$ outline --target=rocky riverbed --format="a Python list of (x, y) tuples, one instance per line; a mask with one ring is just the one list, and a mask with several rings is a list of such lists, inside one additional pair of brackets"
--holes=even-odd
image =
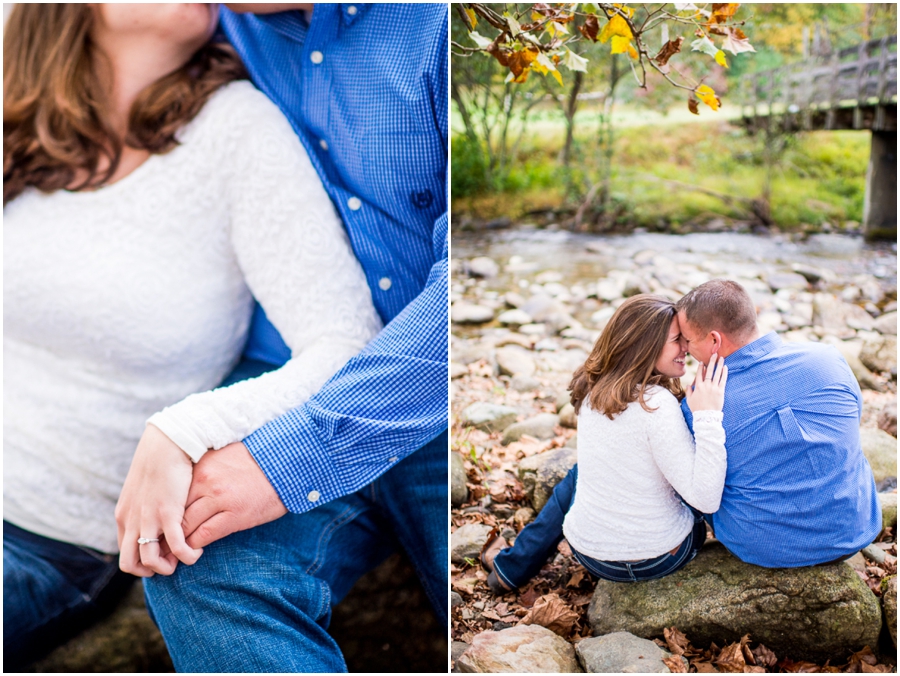
[[(815, 235), (807, 239), (733, 234), (590, 236), (528, 228), (454, 236), (453, 243), (451, 371), (453, 420), (452, 487), (452, 653), (457, 671), (720, 671), (895, 670), (896, 633), (888, 630), (896, 615), (896, 587), (896, 332), (896, 246), (864, 244), (861, 239), (838, 235)], [(517, 594), (492, 597), (477, 557), (491, 531), (501, 532), (510, 542), (544, 505), (553, 488), (577, 459), (577, 428), (566, 390), (571, 374), (584, 360), (614, 310), (631, 294), (653, 292), (675, 299), (706, 280), (725, 277), (740, 282), (754, 298), (762, 331), (776, 330), (785, 340), (833, 343), (847, 359), (863, 390), (862, 440), (881, 493), (886, 529), (874, 544), (848, 563), (816, 569), (771, 572), (743, 564), (712, 542), (695, 561), (671, 578), (635, 586), (594, 582), (572, 558), (565, 541), (533, 582)], [(697, 366), (689, 364), (686, 384)]]

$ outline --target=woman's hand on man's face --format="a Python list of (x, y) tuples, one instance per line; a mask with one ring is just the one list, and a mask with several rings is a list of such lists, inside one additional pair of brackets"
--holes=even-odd
[(728, 368), (724, 363), (724, 357), (713, 354), (708, 365), (700, 364), (692, 386), (688, 389), (687, 396), (688, 405), (692, 412), (707, 410), (722, 411), (724, 404), (724, 395), (728, 372)]
[[(149, 424), (139, 442), (116, 508), (121, 570), (142, 577), (149, 577), (156, 573), (170, 576), (179, 562), (191, 565), (199, 559), (203, 549), (193, 549), (186, 543), (182, 522), (193, 473), (192, 460), (159, 429)], [(160, 541), (138, 544), (138, 538), (157, 539)]]

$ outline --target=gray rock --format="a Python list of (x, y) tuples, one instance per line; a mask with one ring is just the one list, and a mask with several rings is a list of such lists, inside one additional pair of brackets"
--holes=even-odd
[(617, 632), (584, 639), (574, 646), (579, 663), (586, 673), (670, 673), (670, 670), (662, 660), (672, 654), (663, 650), (654, 642), (626, 632)]
[(615, 308), (608, 306), (594, 312), (591, 316), (591, 323), (598, 329), (602, 331), (609, 322), (615, 312)]
[(485, 432), (501, 431), (514, 422), (517, 416), (517, 411), (509, 407), (485, 402), (477, 402), (466, 408), (461, 414), (460, 419), (464, 425), (468, 425)]
[(501, 375), (515, 376), (520, 375), (532, 376), (536, 370), (536, 366), (534, 360), (529, 351), (518, 346), (505, 346), (496, 350), (496, 359)]
[(459, 453), (451, 452), (450, 457), (451, 499), (451, 503), (453, 507), (458, 507), (468, 501), (468, 489), (466, 484), (467, 478), (463, 459)]
[(898, 596), (897, 581), (896, 575), (895, 575), (882, 582), (882, 587), (883, 593), (882, 597), (884, 616), (894, 646), (897, 647), (897, 600)]
[(568, 390), (561, 392), (557, 395), (555, 404), (557, 412), (561, 412), (561, 411), (566, 405), (570, 403), (571, 399), (571, 393)]
[(597, 297), (607, 302), (616, 300), (623, 297), (624, 286), (619, 279), (604, 278), (597, 281), (596, 290)]
[(483, 359), (490, 361), (492, 357), (492, 348), (482, 342), (457, 344), (452, 348), (452, 361), (467, 365)]
[(835, 339), (831, 343), (840, 351), (857, 380), (861, 388), (879, 391), (884, 391), (885, 385), (872, 374), (860, 360), (853, 347), (850, 343)]
[(451, 561), (455, 563), (464, 563), (466, 558), (478, 559), (481, 551), (487, 541), (488, 536), (492, 529), (489, 525), (475, 523), (462, 526), (450, 535), (450, 547)]
[(704, 546), (695, 560), (676, 573), (661, 579), (630, 585), (598, 580), (588, 615), (595, 634), (627, 631), (643, 638), (661, 637), (664, 628), (676, 626), (696, 645), (734, 643), (747, 633), (779, 655), (787, 654), (796, 660), (823, 661), (867, 645), (876, 646), (881, 628), (881, 609), (877, 599), (851, 567), (843, 564), (789, 569), (769, 569), (742, 563), (717, 542)]
[(881, 481), (888, 477), (897, 477), (897, 439), (880, 429), (866, 428), (860, 428), (860, 439), (863, 451), (872, 469), (876, 483)]
[(552, 438), (555, 436), (554, 428), (559, 424), (559, 416), (549, 413), (544, 413), (511, 425), (505, 429), (502, 444), (507, 445), (520, 439), (524, 434), (539, 439), (544, 440)]
[(526, 392), (535, 390), (541, 387), (541, 383), (534, 376), (518, 375), (512, 378), (510, 382), (510, 387), (518, 392)]
[(450, 373), (451, 379), (454, 379), (462, 377), (469, 374), (468, 368), (464, 365), (457, 362), (451, 362), (450, 367)]
[(546, 324), (542, 323), (533, 323), (520, 326), (519, 328), (519, 332), (525, 335), (532, 336), (543, 336), (548, 332), (548, 328)]
[(468, 261), (467, 268), (469, 274), (474, 277), (489, 278), (496, 277), (499, 273), (499, 267), (495, 261), (487, 257), (477, 257)]
[(569, 438), (564, 447), (569, 448), (577, 449), (577, 433)]
[(522, 295), (516, 292), (507, 292), (503, 297), (504, 302), (508, 305), (513, 308), (518, 308), (525, 304), (526, 300)]
[(868, 559), (877, 565), (883, 564), (886, 558), (886, 552), (873, 544), (870, 544), (862, 549), (860, 553), (867, 559)]
[(454, 608), (462, 606), (464, 602), (461, 595), (454, 591), (450, 591), (450, 607)]
[(798, 273), (775, 272), (766, 275), (765, 281), (773, 291), (777, 291), (783, 289), (806, 290), (808, 285), (806, 277)]
[(560, 302), (545, 294), (536, 294), (530, 298), (519, 308), (530, 315), (536, 322), (544, 322), (555, 315), (568, 313), (567, 308)]
[(796, 263), (792, 265), (792, 270), (805, 278), (809, 284), (815, 285), (821, 281), (828, 283), (834, 281), (835, 275), (829, 270)]
[(879, 493), (878, 498), (881, 506), (882, 516), (882, 522), (883, 528), (889, 527), (893, 528), (896, 534), (898, 509), (897, 504), (897, 493)]
[(537, 625), (518, 625), (501, 631), (487, 631), (476, 635), (470, 646), (459, 658), (456, 663), (460, 673), (582, 673), (572, 645), (548, 629)]
[(892, 372), (896, 373), (897, 361), (897, 338), (893, 335), (884, 335), (878, 339), (865, 341), (859, 355), (860, 361), (868, 368), (873, 371), (880, 372)]
[(493, 320), (494, 315), (494, 311), (490, 308), (462, 301), (455, 302), (451, 309), (451, 318), (454, 323), (463, 324), (476, 324), (489, 322)]
[(533, 319), (529, 314), (519, 309), (512, 309), (501, 313), (497, 318), (500, 323), (506, 325), (523, 325), (532, 323)]
[(897, 312), (895, 311), (883, 314), (876, 319), (874, 323), (874, 329), (879, 332), (886, 335), (897, 335)]
[(535, 510), (539, 512), (547, 502), (555, 486), (562, 480), (577, 461), (577, 452), (575, 448), (566, 446), (526, 458), (519, 463), (518, 472), (519, 478), (522, 482), (526, 494), (531, 501)]
[(842, 301), (832, 295), (823, 293), (818, 293), (813, 296), (813, 324), (829, 330), (840, 331), (848, 328), (870, 330), (874, 327), (874, 320), (866, 311), (859, 307)]
[(897, 438), (897, 402), (895, 401), (886, 403), (878, 415), (877, 422), (878, 427), (892, 436)]
[(863, 244), (863, 240), (859, 238), (855, 238), (844, 235), (832, 234), (814, 234), (809, 237), (807, 241), (810, 249), (815, 252), (822, 254), (836, 256), (853, 256), (857, 254), (862, 250)]
[(577, 429), (577, 416), (574, 407), (571, 403), (567, 403), (559, 412), (559, 418), (561, 426), (573, 429)]
[(526, 349), (530, 350), (534, 344), (534, 339), (520, 333), (515, 332), (511, 332), (497, 339), (494, 344), (497, 348), (510, 345), (517, 345)]

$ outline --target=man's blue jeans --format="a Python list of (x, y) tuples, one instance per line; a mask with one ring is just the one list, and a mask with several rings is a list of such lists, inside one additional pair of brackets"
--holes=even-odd
[(441, 621), (446, 622), (448, 569), (447, 530), (447, 431), (396, 465), (365, 489), (299, 515), (289, 514), (268, 524), (231, 535), (206, 547), (200, 559), (192, 566), (179, 565), (171, 577), (156, 576), (145, 580), (145, 591), (151, 614), (162, 632), (178, 672), (343, 672), (347, 668), (336, 642), (326, 633), (332, 606), (341, 601), (359, 577), (383, 561), (399, 544), (406, 550)]
[[(494, 571), (510, 588), (517, 589), (525, 584), (538, 573), (563, 537), (563, 521), (574, 500), (577, 480), (577, 463), (556, 487), (547, 503), (533, 522), (527, 525), (518, 535), (513, 546), (498, 553), (493, 563)], [(706, 539), (706, 527), (702, 514), (691, 508), (695, 518), (694, 527), (674, 554), (667, 553), (655, 558), (632, 562), (611, 562), (599, 561), (573, 551), (576, 559), (596, 577), (619, 582), (634, 582), (659, 578), (677, 571), (693, 559)]]

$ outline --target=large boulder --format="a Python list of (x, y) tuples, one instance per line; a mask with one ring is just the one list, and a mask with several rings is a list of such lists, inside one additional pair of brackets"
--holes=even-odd
[(530, 351), (515, 345), (511, 345), (496, 349), (496, 359), (501, 375), (516, 376), (521, 375), (526, 376), (530, 376), (534, 374), (536, 370), (536, 366)]
[(519, 625), (500, 631), (488, 631), (477, 634), (468, 649), (456, 661), (457, 670), (462, 673), (581, 673), (581, 669), (576, 659), (575, 652), (571, 644), (550, 630), (538, 625)]
[(589, 609), (589, 620), (596, 635), (626, 631), (645, 638), (661, 637), (664, 628), (674, 626), (690, 637), (695, 646), (737, 641), (746, 633), (779, 655), (787, 655), (796, 660), (822, 661), (843, 656), (866, 645), (876, 648), (882, 621), (879, 601), (852, 568), (842, 563), (824, 566), (790, 569), (766, 569), (741, 562), (717, 542), (705, 546), (694, 561), (675, 574), (656, 580), (630, 585), (599, 580)]
[(882, 513), (882, 524), (883, 528), (892, 527), (896, 534), (898, 508), (897, 507), (897, 493), (879, 493), (878, 497)]
[(519, 478), (523, 484), (526, 494), (530, 499), (535, 510), (539, 512), (547, 502), (555, 487), (568, 473), (577, 460), (577, 450), (573, 447), (563, 447), (526, 458), (520, 462), (518, 469)]
[(897, 402), (895, 400), (885, 404), (879, 414), (877, 420), (878, 427), (892, 436), (897, 438)]
[(478, 558), (492, 529), (491, 526), (476, 523), (463, 525), (450, 535), (450, 553), (451, 561), (455, 563), (464, 563), (467, 558), (474, 559)]
[(891, 372), (896, 373), (897, 363), (897, 340), (896, 336), (890, 335), (884, 335), (874, 339), (866, 340), (860, 352), (859, 359), (865, 366), (873, 371), (880, 372)]
[(886, 478), (897, 476), (897, 439), (880, 429), (874, 428), (860, 428), (860, 437), (862, 450), (868, 461), (874, 475), (876, 483), (880, 482)]
[(892, 640), (895, 647), (897, 646), (897, 639), (896, 635), (897, 627), (897, 596), (898, 592), (896, 575), (883, 581), (882, 586), (882, 598), (885, 620)]
[(489, 433), (503, 430), (515, 421), (517, 417), (517, 411), (510, 407), (484, 402), (476, 402), (468, 407), (460, 414), (461, 423)]
[(670, 657), (671, 653), (665, 651), (652, 641), (638, 637), (626, 632), (616, 632), (610, 634), (583, 639), (575, 647), (578, 661), (586, 673), (670, 673), (668, 666), (663, 662), (663, 658)]
[(875, 320), (874, 327), (875, 330), (883, 334), (897, 336), (897, 312), (893, 311), (884, 314), (880, 316)]
[(456, 508), (468, 501), (468, 495), (467, 478), (463, 459), (461, 455), (451, 451), (450, 458), (451, 496), (451, 505)]
[(549, 413), (544, 413), (511, 425), (505, 429), (502, 444), (507, 445), (520, 439), (524, 434), (541, 440), (552, 439), (555, 435), (555, 429), (560, 421), (560, 417), (555, 414)]
[(871, 330), (874, 326), (874, 319), (865, 310), (858, 306), (844, 302), (832, 295), (823, 293), (816, 293), (813, 298), (813, 324), (821, 326), (827, 330), (841, 332), (849, 328)]

